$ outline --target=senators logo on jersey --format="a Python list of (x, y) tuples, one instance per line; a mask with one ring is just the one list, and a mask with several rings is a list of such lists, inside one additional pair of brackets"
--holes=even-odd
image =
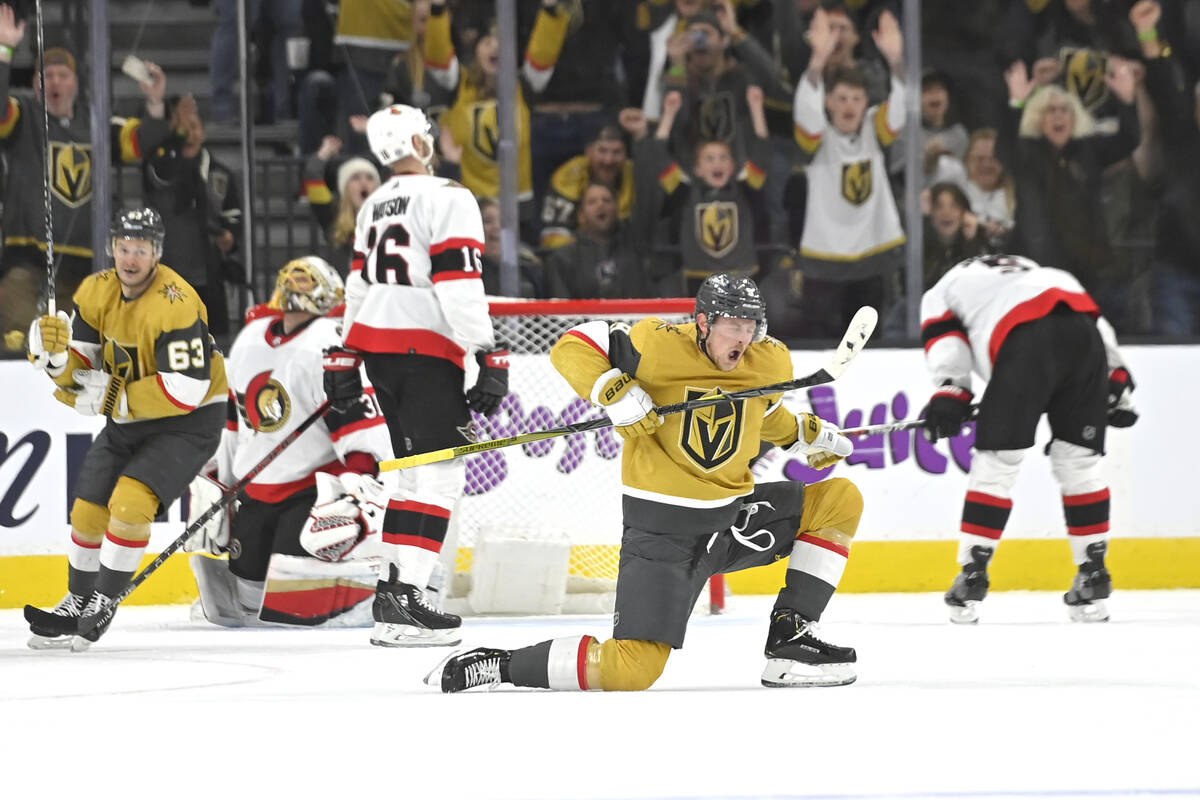
[(254, 430), (266, 433), (272, 433), (283, 427), (291, 417), (293, 404), (286, 390), (280, 382), (272, 377), (272, 373), (268, 370), (257, 375), (250, 381), (244, 394), (239, 394), (238, 401), (243, 418)]
[(842, 195), (850, 203), (857, 206), (865, 203), (870, 199), (873, 189), (872, 163), (869, 159), (842, 165)]
[(735, 202), (708, 202), (698, 204), (695, 208), (695, 219), (697, 238), (705, 253), (714, 258), (719, 258), (730, 252), (739, 241), (738, 209)]
[(92, 155), (90, 146), (71, 142), (50, 141), (51, 172), (51, 191), (66, 205), (72, 208), (78, 207), (90, 200), (92, 193)]
[[(741, 440), (744, 416), (744, 401), (719, 403), (715, 405), (687, 411), (682, 422), (680, 447), (687, 456), (705, 471), (716, 470), (729, 461), (738, 450)], [(709, 394), (714, 389), (699, 389), (688, 386), (685, 399), (692, 401)], [(720, 387), (715, 387), (715, 391), (720, 391)]]

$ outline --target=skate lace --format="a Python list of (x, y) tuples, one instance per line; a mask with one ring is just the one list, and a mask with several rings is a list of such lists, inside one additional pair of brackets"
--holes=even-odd
[(83, 597), (69, 592), (52, 611), (55, 615), (75, 617), (81, 616), (84, 602)]
[(88, 601), (86, 606), (82, 612), (82, 616), (87, 617), (96, 616), (101, 614), (107, 609), (109, 599), (97, 592), (92, 594)]
[(464, 669), (467, 688), (488, 684), (497, 684), (501, 683), (500, 670), (500, 657), (490, 657), (468, 665)]
[(826, 647), (833, 647), (830, 643), (815, 635), (815, 622), (811, 621), (804, 621), (797, 629), (794, 639), (807, 638), (816, 643)]

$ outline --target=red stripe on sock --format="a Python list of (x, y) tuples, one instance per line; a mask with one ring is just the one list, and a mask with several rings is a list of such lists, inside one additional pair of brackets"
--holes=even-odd
[(105, 533), (108, 539), (121, 546), (129, 548), (145, 548), (148, 544), (148, 540), (130, 540), (121, 538), (116, 536), (109, 531)]
[(73, 531), (71, 537), (71, 541), (77, 546), (88, 549), (99, 549), (101, 546), (101, 542), (91, 543), (78, 539)]
[(425, 514), (438, 517), (445, 519), (449, 519), (451, 513), (449, 509), (430, 504), (422, 503), (415, 501), (401, 501), (391, 500), (388, 504), (388, 510), (406, 511)]
[(966, 495), (966, 501), (994, 507), (1010, 509), (1013, 507), (1013, 501), (1009, 498), (1000, 497), (976, 491), (968, 491)]
[(1068, 535), (1081, 536), (1108, 532), (1110, 528), (1109, 521), (1093, 524), (1094, 525), (1068, 527)]
[(577, 673), (579, 685), (582, 690), (586, 691), (590, 689), (587, 679), (587, 652), (591, 642), (595, 638), (589, 635), (584, 635), (581, 639), (577, 654)]
[(1067, 506), (1074, 506), (1085, 505), (1110, 500), (1110, 491), (1107, 487), (1103, 489), (1090, 493), (1075, 495), (1063, 495), (1063, 504)]
[(435, 553), (440, 553), (442, 546), (442, 542), (424, 537), (383, 532), (382, 537), (385, 544), (400, 545), (407, 545), (417, 547), (428, 550)]
[(849, 548), (831, 541), (807, 534), (800, 534), (796, 540), (826, 549), (837, 554), (848, 558)]
[(966, 522), (961, 523), (961, 532), (976, 535), (991, 539), (1000, 540), (1003, 531)]

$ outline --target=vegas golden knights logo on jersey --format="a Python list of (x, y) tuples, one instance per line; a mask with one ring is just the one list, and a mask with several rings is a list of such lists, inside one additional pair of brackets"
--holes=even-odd
[(857, 206), (866, 203), (871, 196), (873, 189), (873, 178), (871, 160), (864, 160), (842, 165), (842, 193), (845, 199), (850, 203)]
[(705, 253), (715, 258), (720, 258), (732, 250), (737, 243), (739, 235), (737, 205), (733, 202), (710, 202), (697, 204), (695, 208), (695, 220), (697, 239)]
[(475, 150), (485, 158), (493, 161), (497, 160), (497, 152), (499, 137), (499, 128), (496, 101), (491, 101), (472, 104), (471, 110), (472, 120), (471, 142)]
[(51, 170), (51, 190), (64, 204), (72, 208), (78, 207), (90, 199), (92, 192), (92, 171), (91, 146), (68, 142), (50, 141)]
[(102, 352), (104, 371), (123, 378), (128, 382), (141, 378), (137, 346), (121, 344), (110, 338), (105, 340)]
[[(687, 411), (681, 425), (681, 449), (694, 462), (706, 471), (716, 470), (730, 460), (739, 448), (742, 433), (744, 414), (744, 401), (718, 403), (712, 406)], [(685, 397), (689, 401), (697, 399), (714, 390), (689, 388)], [(720, 391), (720, 387), (715, 387), (715, 391)]]
[(284, 426), (290, 418), (292, 410), (292, 401), (282, 384), (271, 377), (271, 371), (268, 370), (257, 375), (250, 381), (244, 394), (239, 394), (238, 401), (243, 418), (254, 430), (269, 433), (275, 432)]
[(1108, 90), (1105, 80), (1107, 60), (1103, 54), (1090, 49), (1062, 48), (1059, 58), (1066, 89), (1077, 97), (1085, 108), (1092, 112), (1108, 98)]
[(735, 136), (734, 115), (732, 97), (729, 92), (723, 91), (706, 97), (701, 103), (699, 111), (699, 137), (701, 141), (709, 141), (732, 142)]

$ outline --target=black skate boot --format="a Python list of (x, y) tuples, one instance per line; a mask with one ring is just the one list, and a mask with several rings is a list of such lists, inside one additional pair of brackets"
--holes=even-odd
[(779, 608), (772, 612), (767, 641), (764, 652), (768, 660), (761, 679), (762, 685), (770, 687), (817, 686), (834, 686), (852, 683), (857, 678), (852, 665), (857, 661), (854, 648), (836, 646), (821, 640), (813, 634), (814, 622), (793, 609)]
[(372, 612), (375, 625), (370, 641), (375, 645), (389, 647), (451, 646), (461, 643), (460, 628), (462, 620), (459, 616), (438, 611), (425, 597), (422, 591), (410, 584), (399, 582), (396, 565), (389, 565), (389, 581), (378, 581)]
[(34, 650), (65, 648), (71, 646), (87, 598), (83, 596), (69, 592), (50, 612), (28, 605), (24, 608), (24, 617), (29, 624), (32, 635), (26, 644)]
[(479, 648), (472, 650), (452, 654), (442, 661), (424, 678), (427, 685), (439, 685), (443, 693), (454, 693), (477, 687), (484, 687), (487, 691), (502, 683), (512, 683), (509, 675), (510, 651), (489, 648)]
[(109, 627), (116, 612), (116, 607), (112, 598), (97, 591), (93, 591), (82, 613), (78, 624), (79, 634), (75, 636), (71, 644), (72, 652), (82, 652), (86, 650), (104, 634)]
[(950, 621), (959, 624), (976, 624), (979, 617), (978, 605), (986, 596), (990, 585), (987, 571), (987, 567), (994, 552), (994, 548), (981, 546), (972, 546), (970, 553), (972, 559), (971, 563), (965, 565), (944, 597), (944, 601), (950, 609)]
[(1088, 560), (1081, 564), (1072, 586), (1063, 596), (1071, 619), (1078, 622), (1105, 622), (1110, 620), (1105, 601), (1111, 595), (1112, 587), (1111, 576), (1104, 563), (1107, 547), (1107, 542), (1096, 542), (1089, 545), (1086, 550)]

